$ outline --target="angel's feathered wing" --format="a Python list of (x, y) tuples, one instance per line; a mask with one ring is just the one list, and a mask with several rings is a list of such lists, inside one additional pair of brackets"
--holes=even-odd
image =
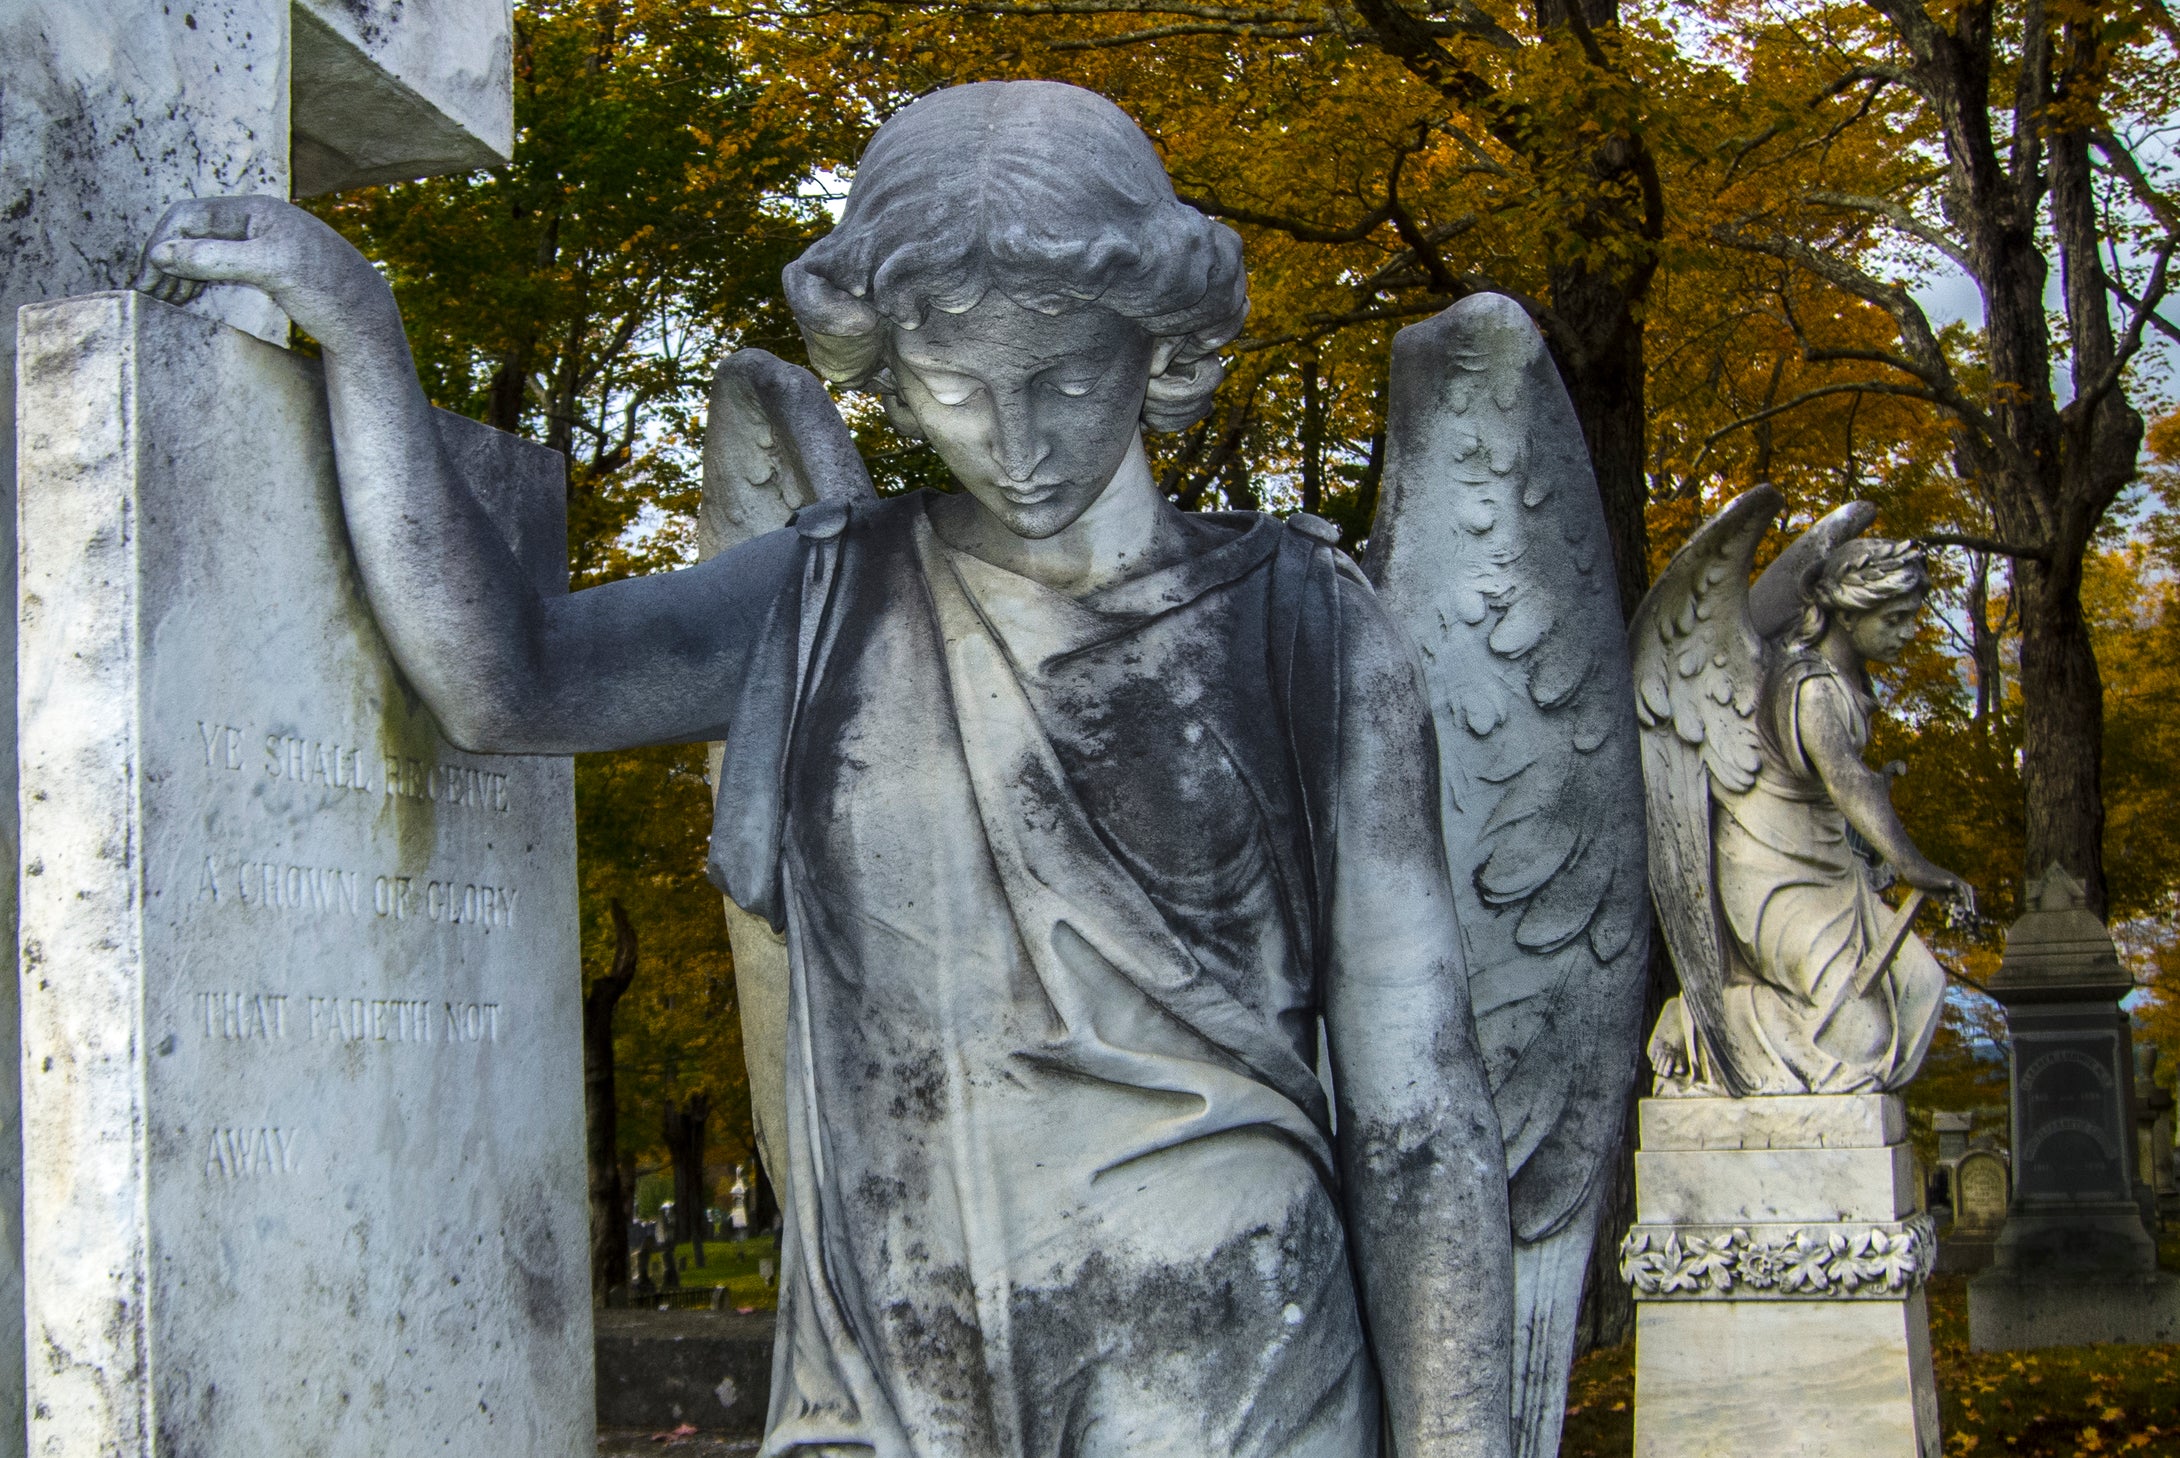
[(1629, 629), (1648, 810), (1650, 885), (1662, 932), (1673, 957), (1703, 1065), (1731, 1094), (1744, 1094), (1753, 1086), (1723, 1034), (1724, 936), (1713, 890), (1713, 786), (1735, 793), (1751, 787), (1761, 766), (1756, 710), (1762, 686), (1765, 646), (1750, 615), (1750, 573), (1756, 551), (1784, 502), (1769, 485), (1751, 488), (1704, 524), (1673, 559), (1642, 602)]
[[(764, 351), (747, 348), (727, 357), (716, 375), (711, 394), (703, 454), (703, 490), (698, 520), (699, 557), (707, 558), (789, 524), (794, 511), (822, 500), (872, 500), (875, 495), (866, 469), (833, 402), (815, 376)], [(774, 1155), (785, 1130), (785, 1066), (788, 972), (786, 942), (762, 919), (725, 900), (759, 1155), (769, 1173), (782, 1170)], [(724, 745), (712, 744), (708, 767), (716, 795)]]
[(1775, 558), (1748, 591), (1749, 620), (1759, 636), (1768, 641), (1779, 637), (1795, 624), (1802, 610), (1803, 590), (1832, 550), (1862, 533), (1876, 519), (1876, 507), (1869, 502), (1855, 501), (1842, 505), (1815, 523)]
[(1624, 634), (1601, 503), (1577, 418), (1537, 330), (1511, 299), (1477, 294), (1395, 338), (1387, 465), (1366, 568), (1388, 610), (1419, 646), (1440, 747), (1443, 823), (1478, 1031), (1504, 1137), (1516, 1255), (1515, 1453), (1540, 1458), (1556, 1453), (1575, 1323), (1605, 1175), (1618, 1156), (1637, 1060), (1648, 941), (1642, 792)]

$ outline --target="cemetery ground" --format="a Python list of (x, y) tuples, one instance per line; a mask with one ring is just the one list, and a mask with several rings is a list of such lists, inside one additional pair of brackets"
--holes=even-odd
[[(2018, 1352), (1971, 1352), (1968, 1344), (1966, 1276), (1935, 1277), (1927, 1287), (1944, 1452), (1948, 1457), (2073, 1458), (2077, 1455), (2138, 1454), (2151, 1458), (2180, 1458), (2180, 1345), (2148, 1346), (2103, 1345)], [(1561, 1458), (1624, 1458), (1633, 1452), (1633, 1343), (1584, 1356), (1572, 1374)], [(2169, 1232), (2161, 1243), (2162, 1265), (2180, 1267), (2180, 1238)]]
[[(727, 1287), (727, 1308), (738, 1311), (767, 1311), (777, 1304), (777, 1280), (766, 1272), (776, 1272), (777, 1247), (775, 1238), (766, 1234), (738, 1242), (730, 1240), (707, 1240), (704, 1244), (705, 1264), (696, 1265), (693, 1245), (684, 1241), (674, 1248), (683, 1292), (708, 1292), (710, 1288)], [(653, 1281), (659, 1281), (662, 1268), (654, 1257)]]

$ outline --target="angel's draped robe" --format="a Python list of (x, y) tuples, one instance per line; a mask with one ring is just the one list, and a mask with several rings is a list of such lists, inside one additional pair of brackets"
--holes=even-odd
[(1813, 714), (1830, 717), (1859, 752), (1869, 738), (1871, 703), (1820, 656), (1803, 651), (1781, 661), (1766, 684), (1759, 716), (1761, 771), (1748, 793), (1720, 796), (1714, 819), (1717, 892), (1729, 940), (1729, 970), (1724, 995), (1727, 1037), (1743, 1050), (1739, 1065), (1765, 1074), (1759, 1093), (1843, 1093), (1896, 1088), (1918, 1069), (1942, 1012), (1943, 973), (1924, 943), (1909, 934), (1885, 973), (1859, 998), (1847, 986), (1889, 917), (1866, 859), (1803, 746), (1804, 725)]
[[(790, 957), (782, 1295), (766, 1454), (875, 1451), (879, 1458), (1166, 1454), (1197, 1458), (1375, 1458), (1380, 1410), (1343, 1234), (1316, 1055), (1316, 906), (1301, 761), (1276, 684), (1274, 568), (1289, 530), (1265, 518), (1201, 519), (1227, 537), (1186, 561), (1075, 600), (948, 548), (913, 496), (859, 510), (834, 567), (781, 586), (801, 614), (776, 626), (774, 664), (801, 685), (787, 701), (756, 692), (757, 740), (777, 743), (780, 793), (769, 806), (760, 779), (715, 841), (715, 873), (785, 921)], [(1376, 608), (1315, 549), (1318, 617)]]

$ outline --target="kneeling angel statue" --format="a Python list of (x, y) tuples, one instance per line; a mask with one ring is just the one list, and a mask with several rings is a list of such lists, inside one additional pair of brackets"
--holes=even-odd
[(1157, 488), (1141, 437), (1201, 418), (1248, 307), (1239, 238), (1177, 200), (1154, 148), (1118, 107), (1076, 87), (1025, 81), (945, 89), (902, 109), (869, 143), (838, 226), (784, 272), (812, 362), (836, 386), (875, 393), (896, 431), (931, 444), (959, 489), (878, 499), (823, 385), (756, 350), (722, 367), (706, 441), (705, 561), (552, 599), (533, 592), (439, 446), (387, 284), (329, 228), (269, 198), (182, 204), (149, 243), (142, 288), (178, 300), (210, 280), (257, 285), (322, 343), (343, 504), (363, 584), (393, 655), (456, 743), (477, 751), (561, 754), (667, 742), (722, 742), (711, 863), (745, 943), (753, 1097), (785, 1213), (781, 1305), (765, 1454), (910, 1458), (1363, 1458), (1556, 1453), (1575, 1315), (1635, 1068), (1648, 925), (1636, 722), (1602, 513), (1576, 421), (1535, 329), (1509, 300), (1476, 296), (1395, 342), (1391, 454), (1365, 576), (1316, 518), (1181, 512)]
[[(1646, 597), (1630, 627), (1651, 827), (1650, 871), (1658, 914), (1684, 990), (1665, 1007), (1649, 1046), (1660, 1095), (1830, 1094), (1898, 1090), (1916, 1074), (1943, 1011), (1944, 970), (1909, 927), (1928, 895), (1953, 897), (1972, 914), (1973, 888), (1920, 853), (1891, 805), (1888, 772), (1872, 771), (1862, 758), (1877, 708), (1867, 664), (1892, 660), (1912, 641), (1930, 586), (1921, 552), (1907, 543), (1859, 537), (1875, 510), (1859, 501), (1828, 515), (1785, 550), (1752, 587), (1752, 561), (1785, 501), (1773, 487), (1755, 487), (1701, 526)], [(1879, 894), (1897, 878), (1911, 889), (1896, 909)]]

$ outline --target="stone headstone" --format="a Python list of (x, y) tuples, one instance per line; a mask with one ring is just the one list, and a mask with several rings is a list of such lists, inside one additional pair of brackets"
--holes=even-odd
[(1941, 1162), (1956, 1161), (1968, 1148), (1968, 1138), (1973, 1126), (1973, 1118), (1968, 1112), (1940, 1111), (1932, 1115), (1933, 1129), (1937, 1137), (1939, 1158)]
[[(0, 11), (0, 368), (0, 594), (13, 598), (16, 555), (17, 312), (20, 305), (126, 286), (150, 227), (170, 203), (195, 196), (325, 190), (361, 180), (416, 176), (503, 160), (512, 151), (511, 25), (504, 0), (198, 0), (8, 0)], [(21, 1239), (21, 1136), (18, 1081), (0, 1080), (0, 1399), (0, 1458), (24, 1452)], [(17, 823), (13, 813), (0, 815), (0, 1050), (12, 1067), (19, 1044), (16, 953)], [(287, 322), (267, 300), (250, 290), (214, 287), (188, 307), (275, 343), (286, 339)], [(0, 715), (0, 807), (18, 801), (13, 694)], [(16, 683), (15, 636), (0, 633), (0, 682)]]
[(1898, 1095), (1804, 1095), (1653, 1098), (1640, 1102), (1635, 1225), (1621, 1245), (1621, 1268), (1636, 1301), (1635, 1452), (1638, 1458), (1737, 1458), (1755, 1454), (1895, 1454), (1937, 1458), (1940, 1436), (1923, 1286), (1935, 1265), (1937, 1237), (1926, 1213)]
[[(451, 748), (391, 665), (348, 557), (316, 364), (226, 327), (124, 292), (32, 307), (22, 314), (21, 684), (26, 1308), (32, 1450), (41, 1454), (359, 1458), (453, 1450), (483, 1458), (572, 1458), (592, 1451), (591, 1348), (570, 762), (481, 756)], [(446, 416), (443, 439), (542, 591), (565, 590), (562, 465), (555, 454)]]
[(2004, 1157), (1992, 1151), (1979, 1150), (1965, 1153), (1955, 1165), (1953, 1183), (1955, 1194), (1955, 1233), (1964, 1235), (1971, 1233), (1985, 1235), (1995, 1232), (2005, 1219), (2009, 1199), (2008, 1172)]
[(2013, 1197), (1988, 1270), (1969, 1284), (1970, 1345), (1980, 1351), (2107, 1341), (2158, 1342), (2180, 1339), (2180, 1279), (2161, 1272), (2137, 1195), (2135, 1170), (2134, 1071), (2129, 1016), (2117, 1004), (2134, 986), (2102, 921), (2087, 908), (2083, 886), (2056, 864), (2028, 888), (2028, 908), (2009, 931), (2005, 952), (1988, 989), (2007, 1009), (2011, 1050)]

